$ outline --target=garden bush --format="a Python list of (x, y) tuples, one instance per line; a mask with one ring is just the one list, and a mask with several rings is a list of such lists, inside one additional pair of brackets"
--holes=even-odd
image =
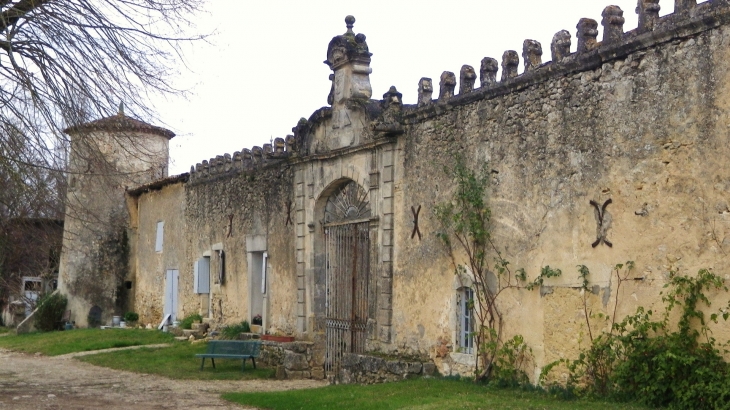
[(34, 316), (34, 324), (37, 329), (41, 331), (49, 331), (58, 330), (60, 322), (62, 318), (67, 305), (67, 298), (59, 293), (53, 293), (42, 296), (37, 303), (37, 310)]

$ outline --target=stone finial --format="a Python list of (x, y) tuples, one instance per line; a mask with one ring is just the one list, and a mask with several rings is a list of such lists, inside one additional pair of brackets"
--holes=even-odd
[(203, 168), (202, 164), (200, 163), (196, 163), (195, 168), (195, 172), (198, 173), (202, 172)]
[(356, 20), (354, 16), (350, 15), (347, 15), (345, 19), (347, 29), (346, 34), (354, 34), (353, 30), (354, 24)]
[(263, 148), (263, 153), (264, 155), (268, 155), (272, 153), (273, 149), (272, 144), (270, 143), (268, 144), (264, 144), (262, 148)]
[(502, 59), (502, 75), (501, 80), (505, 81), (518, 75), (519, 57), (516, 51), (512, 50), (508, 50), (504, 52)]
[(252, 165), (253, 161), (253, 154), (251, 150), (246, 148), (244, 148), (241, 153), (242, 161), (242, 165), (244, 168), (249, 167)]
[(638, 15), (638, 29), (642, 31), (646, 30), (647, 31), (653, 30), (659, 18), (659, 13), (661, 8), (659, 4), (659, 0), (638, 0), (636, 11)]
[(277, 154), (283, 154), (285, 151), (286, 144), (284, 139), (282, 138), (276, 138), (274, 141), (274, 152)]
[(207, 160), (203, 160), (202, 163), (202, 171), (203, 175), (208, 175), (210, 171), (210, 166), (208, 161)]
[(528, 39), (523, 41), (523, 52), (522, 56), (524, 61), (525, 71), (531, 71), (539, 67), (542, 63), (542, 55), (543, 53), (541, 44), (537, 41)]
[(384, 110), (401, 111), (402, 107), (402, 93), (398, 92), (395, 86), (391, 86), (387, 92), (383, 96), (382, 106)]
[(295, 135), (287, 135), (285, 140), (286, 146), (286, 151), (289, 152), (295, 151), (295, 144), (296, 140), (294, 136)]
[(554, 35), (551, 44), (551, 48), (552, 60), (555, 64), (561, 61), (570, 54), (570, 48), (572, 43), (571, 38), (571, 34), (566, 30), (561, 30)]
[(496, 76), (498, 69), (499, 64), (497, 60), (493, 58), (488, 57), (484, 57), (481, 61), (480, 72), (480, 77), (481, 87), (485, 87), (491, 84), (496, 83)]
[(468, 93), (472, 91), (477, 77), (475, 71), (473, 67), (469, 65), (463, 65), (460, 71), (459, 94), (464, 94)]
[(577, 30), (577, 36), (578, 40), (577, 53), (583, 53), (588, 52), (594, 49), (598, 46), (597, 40), (598, 30), (597, 31), (598, 24), (595, 20), (587, 18), (581, 18), (576, 26)]
[(603, 43), (608, 44), (617, 43), (621, 41), (623, 37), (623, 26), (625, 22), (625, 18), (623, 16), (623, 11), (619, 6), (611, 5), (605, 8), (602, 13), (602, 21), (601, 23), (603, 27)]
[(686, 12), (696, 7), (697, 3), (697, 0), (675, 0), (675, 13), (682, 12)]
[(242, 161), (241, 152), (239, 151), (235, 151), (232, 157), (233, 167), (237, 169), (241, 169), (242, 167)]
[[(224, 157), (220, 155), (217, 155), (215, 159), (215, 165), (216, 171), (217, 173), (221, 173), (224, 171), (225, 163)], [(213, 160), (211, 160), (211, 163), (213, 163)]]
[(228, 171), (233, 168), (233, 163), (231, 154), (226, 153), (225, 155), (224, 153), (224, 171)]
[(423, 77), (419, 80), (418, 89), (418, 107), (429, 105), (432, 103), (433, 86), (432, 79), (427, 77)]
[(254, 146), (251, 151), (253, 159), (253, 163), (257, 165), (262, 163), (263, 161), (263, 150), (262, 148), (258, 146)]
[(454, 73), (449, 71), (445, 71), (441, 74), (440, 81), (440, 85), (439, 102), (444, 102), (453, 97), (456, 84), (456, 78)]

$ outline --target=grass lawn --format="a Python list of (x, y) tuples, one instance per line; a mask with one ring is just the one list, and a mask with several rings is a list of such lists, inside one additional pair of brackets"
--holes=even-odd
[(254, 370), (250, 360), (247, 361), (245, 371), (241, 371), (241, 360), (216, 360), (216, 369), (212, 368), (210, 359), (206, 359), (204, 370), (199, 370), (201, 360), (193, 356), (198, 353), (204, 353), (207, 346), (203, 343), (194, 345), (187, 342), (175, 342), (172, 346), (161, 348), (146, 348), (98, 354), (80, 357), (77, 359), (91, 364), (121, 370), (158, 375), (174, 379), (221, 380), (240, 380), (273, 378), (275, 374), (275, 369), (264, 367), (261, 363), (257, 363), (258, 368)]
[(0, 334), (8, 333), (11, 329), (8, 328), (3, 326), (0, 326)]
[(477, 385), (470, 381), (437, 379), (419, 379), (408, 381), (367, 386), (351, 385), (338, 385), (315, 389), (274, 392), (240, 393), (228, 393), (223, 395), (224, 399), (243, 405), (275, 410), (296, 409), (339, 409), (344, 408), (348, 410), (377, 409), (539, 409), (646, 409), (629, 403), (610, 403), (582, 400), (566, 401), (553, 398), (544, 393), (505, 389), (498, 389)]
[(31, 353), (39, 352), (43, 354), (52, 356), (70, 353), (120, 347), (165, 343), (170, 343), (175, 339), (172, 334), (152, 330), (132, 329), (74, 329), (76, 330), (39, 333), (33, 333), (18, 335), (10, 335), (0, 338), (0, 348)]

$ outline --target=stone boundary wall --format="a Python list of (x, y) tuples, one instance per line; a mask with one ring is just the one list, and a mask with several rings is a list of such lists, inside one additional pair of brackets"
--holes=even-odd
[(322, 380), (325, 378), (324, 367), (324, 346), (318, 348), (314, 342), (297, 341), (285, 343), (270, 341), (262, 341), (260, 356), (259, 361), (273, 367), (276, 367), (276, 377), (278, 380), (291, 379), (309, 379)]
[(338, 383), (345, 384), (371, 384), (398, 381), (412, 377), (423, 376), (432, 376), (436, 374), (436, 367), (434, 363), (415, 360), (411, 361), (403, 360), (390, 360), (379, 357), (349, 353), (345, 353), (342, 360)]

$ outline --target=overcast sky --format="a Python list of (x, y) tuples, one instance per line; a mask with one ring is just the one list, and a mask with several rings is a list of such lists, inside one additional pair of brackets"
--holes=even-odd
[[(190, 166), (205, 159), (267, 143), (272, 138), (285, 137), (301, 117), (308, 118), (313, 111), (325, 105), (330, 88), (329, 69), (325, 64), (327, 46), (332, 37), (346, 32), (344, 17), (349, 14), (356, 16), (354, 32), (366, 34), (371, 56), (373, 98), (380, 99), (392, 84), (403, 94), (404, 104), (416, 103), (418, 81), (422, 77), (432, 77), (438, 95), (438, 79), (443, 71), (458, 73), (463, 64), (472, 65), (478, 73), (481, 59), (488, 56), (500, 61), (504, 50), (516, 50), (521, 55), (522, 41), (533, 38), (543, 44), (543, 62), (550, 61), (550, 40), (557, 31), (567, 29), (573, 36), (572, 52), (576, 49), (575, 27), (581, 17), (592, 18), (599, 22), (599, 41), (602, 37), (601, 13), (606, 5), (615, 4), (624, 9), (625, 32), (637, 26), (636, 0), (553, 0), (491, 0), (456, 0), (440, 2), (389, 0), (334, 1), (330, 0), (294, 0), (238, 1), (210, 0), (207, 14), (200, 16), (198, 31), (214, 33), (209, 44), (199, 43), (186, 48), (188, 68), (182, 68), (177, 84), (191, 91), (189, 98), (152, 101), (164, 125), (177, 133), (170, 146), (171, 161), (170, 175), (189, 171)], [(661, 16), (673, 12), (673, 1), (661, 0)]]

